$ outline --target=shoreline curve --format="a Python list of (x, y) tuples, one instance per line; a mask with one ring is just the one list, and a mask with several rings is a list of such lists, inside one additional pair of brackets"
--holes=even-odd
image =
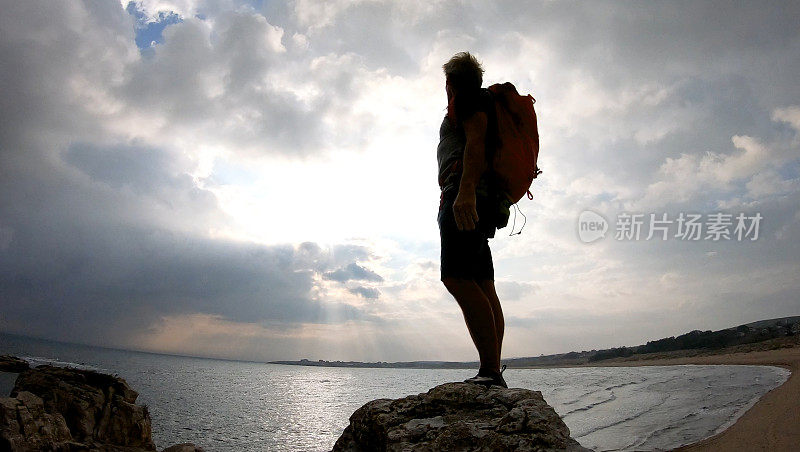
[(765, 394), (732, 424), (724, 430), (702, 440), (672, 449), (676, 452), (689, 452), (735, 450), (768, 450), (776, 452), (800, 450), (800, 431), (797, 427), (800, 423), (800, 378), (797, 373), (800, 368), (800, 346), (773, 350), (743, 352), (709, 355), (632, 360), (603, 363), (593, 363), (592, 367), (626, 367), (680, 365), (688, 364), (707, 365), (762, 365), (783, 367), (791, 372), (786, 381)]

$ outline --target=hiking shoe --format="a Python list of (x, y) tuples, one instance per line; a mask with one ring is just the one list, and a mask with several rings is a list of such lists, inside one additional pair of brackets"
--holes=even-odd
[(508, 387), (502, 375), (502, 373), (506, 370), (507, 366), (506, 365), (502, 365), (502, 367), (499, 373), (495, 375), (493, 384), (491, 385), (495, 385), (500, 386), (504, 388), (508, 388)]
[(502, 374), (506, 369), (507, 365), (503, 365), (499, 373), (493, 372), (484, 372), (483, 376), (480, 371), (476, 376), (464, 380), (464, 382), (482, 385), (487, 387), (494, 386), (499, 386), (504, 388), (508, 387), (502, 375)]
[(491, 376), (483, 376), (479, 374), (475, 376), (464, 380), (465, 383), (479, 384), (485, 386), (490, 386), (494, 383), (495, 379)]

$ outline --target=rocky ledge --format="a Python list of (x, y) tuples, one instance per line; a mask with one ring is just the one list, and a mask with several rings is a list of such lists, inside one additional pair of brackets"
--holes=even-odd
[(571, 438), (569, 430), (554, 410), (544, 400), (540, 392), (519, 388), (505, 389), (497, 387), (488, 388), (468, 383), (448, 383), (436, 387), (425, 393), (394, 400), (380, 399), (369, 402), (354, 412), (350, 419), (350, 423), (334, 446), (333, 451), (499, 451), (505, 450), (524, 451), (588, 451)]
[[(45, 365), (29, 368), (17, 363), (21, 372), (9, 397), (0, 397), (0, 450), (19, 451), (46, 450), (59, 452), (156, 451), (151, 435), (151, 420), (147, 407), (134, 404), (138, 395), (122, 378), (87, 370)], [(188, 443), (169, 446), (161, 452), (202, 452), (201, 448)], [(5, 361), (15, 362), (13, 358)]]
[(24, 360), (20, 358), (14, 356), (6, 355), (2, 355), (0, 358), (0, 371), (16, 373), (22, 372), (30, 368), (29, 364)]

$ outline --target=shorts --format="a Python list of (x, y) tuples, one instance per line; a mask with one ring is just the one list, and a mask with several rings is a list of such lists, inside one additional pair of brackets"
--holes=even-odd
[(459, 231), (456, 225), (453, 210), (453, 204), (458, 191), (456, 188), (443, 191), (437, 219), (440, 231), (441, 247), (441, 280), (448, 277), (478, 281), (485, 280), (494, 280), (494, 271), (491, 253), (487, 239), (494, 236), (495, 226), (489, 221), (492, 217), (488, 200), (479, 196), (477, 200), (477, 209), (479, 220), (477, 227), (471, 231)]

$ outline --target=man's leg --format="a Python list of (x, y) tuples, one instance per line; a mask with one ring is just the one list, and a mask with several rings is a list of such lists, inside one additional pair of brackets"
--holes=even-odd
[[(500, 372), (500, 346), (496, 330), (496, 321), (492, 303), (477, 281), (447, 277), (442, 279), (443, 283), (456, 300), (462, 310), (469, 333), (478, 351), (482, 369)], [(499, 310), (499, 300), (497, 304)]]
[(497, 339), (498, 349), (497, 353), (498, 363), (501, 357), (502, 343), (504, 335), (504, 318), (500, 302), (495, 289), (494, 280), (483, 280), (478, 282), (481, 289), (488, 300), (493, 313), (495, 332)]

